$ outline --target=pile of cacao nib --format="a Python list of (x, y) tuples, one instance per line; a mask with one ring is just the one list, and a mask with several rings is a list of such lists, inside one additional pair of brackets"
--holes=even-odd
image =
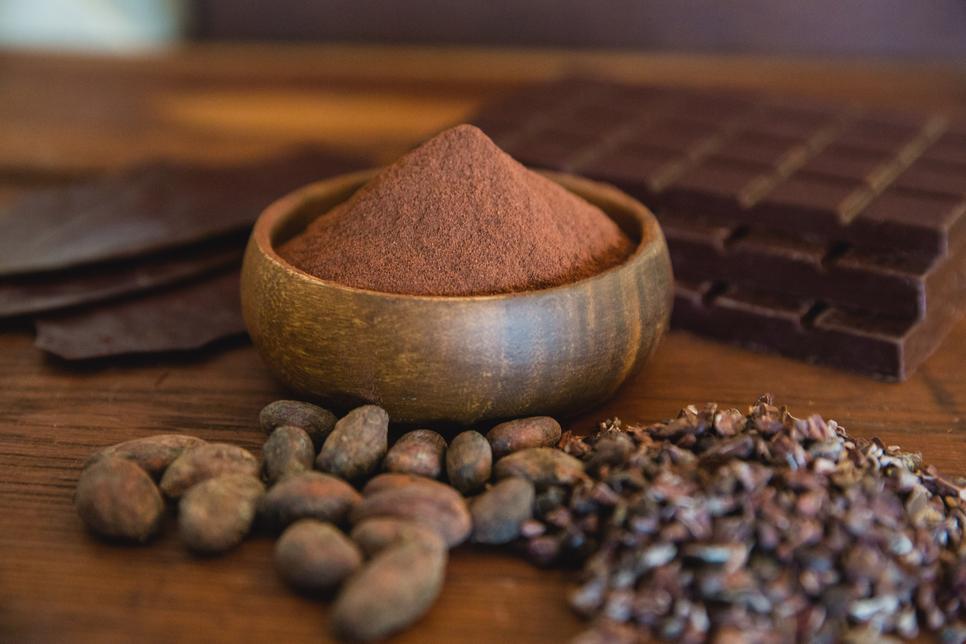
[(871, 440), (850, 437), (841, 427), (818, 416), (798, 420), (763, 395), (746, 415), (712, 405), (684, 408), (676, 419), (644, 427), (624, 426), (617, 420), (604, 422), (596, 435), (584, 438), (565, 433), (559, 447), (584, 461), (586, 475), (575, 482), (547, 486), (536, 495), (536, 518), (523, 526), (529, 556), (544, 564), (582, 563), (581, 581), (569, 600), (578, 612), (594, 620), (592, 628), (577, 638), (580, 643), (636, 641), (646, 636), (686, 642), (887, 641), (889, 636), (912, 637), (923, 631), (938, 632), (943, 642), (964, 642), (966, 606), (966, 489), (963, 482), (944, 479), (918, 456)]

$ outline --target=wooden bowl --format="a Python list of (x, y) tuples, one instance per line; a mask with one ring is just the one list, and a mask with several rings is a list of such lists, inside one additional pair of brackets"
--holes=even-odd
[(375, 171), (365, 171), (311, 184), (280, 199), (266, 209), (256, 223), (245, 253), (241, 291), (243, 314), (253, 342), (275, 377), (300, 395), (342, 409), (369, 401), (383, 406), (394, 421), (471, 424), (481, 420), (537, 415), (566, 416), (604, 401), (651, 356), (668, 326), (673, 294), (671, 266), (665, 241), (654, 216), (641, 204), (611, 186), (568, 175), (545, 173), (549, 178), (603, 209), (638, 244), (632, 255), (620, 265), (584, 280), (544, 290), (487, 296), (422, 296), (391, 294), (355, 288), (314, 277), (285, 262), (274, 248), (302, 230), (309, 222), (342, 201), (372, 177)]

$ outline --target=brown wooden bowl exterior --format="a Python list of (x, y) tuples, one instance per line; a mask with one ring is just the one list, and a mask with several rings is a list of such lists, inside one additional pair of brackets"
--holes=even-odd
[(359, 289), (316, 278), (284, 262), (273, 248), (303, 229), (308, 222), (343, 200), (373, 176), (375, 171), (365, 171), (311, 184), (271, 204), (258, 219), (247, 247), (242, 272), (242, 307), (249, 334), (268, 367), (280, 381), (303, 396), (342, 408), (371, 401), (384, 407), (395, 422), (450, 422), (467, 425), (483, 420), (545, 414), (563, 417), (604, 401), (652, 355), (668, 326), (673, 294), (671, 266), (665, 241), (654, 216), (644, 206), (611, 186), (568, 175), (545, 173), (548, 177), (606, 211), (632, 238), (641, 240), (633, 254), (623, 264), (585, 280), (545, 290), (489, 296), (442, 297), (390, 294)]

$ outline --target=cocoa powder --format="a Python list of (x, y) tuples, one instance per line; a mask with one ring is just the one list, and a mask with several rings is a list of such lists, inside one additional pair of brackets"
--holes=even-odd
[(632, 250), (631, 240), (599, 209), (546, 178), (525, 168), (497, 147), (481, 130), (467, 124), (446, 130), (382, 171), (349, 199), (318, 218), (302, 233), (278, 249), (283, 259), (317, 277), (360, 288), (395, 293), (425, 295), (478, 295), (523, 291), (551, 287), (589, 277), (621, 262)]

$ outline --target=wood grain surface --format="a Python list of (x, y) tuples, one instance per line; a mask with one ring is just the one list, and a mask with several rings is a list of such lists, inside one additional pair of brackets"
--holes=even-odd
[[(769, 88), (807, 95), (846, 97), (886, 104), (959, 110), (966, 101), (966, 71), (961, 67), (888, 67), (875, 64), (588, 54), (328, 47), (273, 48), (255, 46), (196, 49), (150, 58), (117, 60), (0, 55), (0, 195), (161, 153), (188, 158), (235, 158), (296, 140), (313, 139), (348, 148), (372, 150), (388, 159), (422, 136), (458, 118), (482, 100), (519, 83), (569, 70), (602, 71), (637, 80)], [(47, 358), (33, 348), (30, 323), (16, 320), (0, 326), (0, 622), (0, 641), (34, 642), (67, 641), (326, 641), (326, 603), (292, 594), (273, 573), (270, 540), (259, 536), (224, 557), (204, 559), (186, 554), (169, 526), (162, 537), (146, 548), (105, 545), (84, 532), (72, 509), (73, 489), (83, 460), (97, 447), (153, 433), (184, 431), (258, 450), (263, 439), (255, 421), (261, 405), (283, 395), (246, 341), (226, 343), (194, 356), (160, 360), (151, 358), (73, 367)], [(887, 384), (850, 374), (732, 348), (678, 332), (671, 332), (649, 365), (604, 406), (567, 424), (586, 431), (605, 415), (640, 421), (669, 417), (683, 404), (711, 400), (744, 408), (762, 391), (771, 391), (797, 415), (820, 412), (841, 422), (852, 432), (917, 450), (949, 474), (966, 474), (966, 323), (959, 324), (940, 350), (905, 384)], [(443, 596), (428, 617), (398, 642), (555, 642), (579, 632), (580, 622), (566, 609), (567, 572), (537, 570), (511, 553), (466, 547), (453, 552)]]

